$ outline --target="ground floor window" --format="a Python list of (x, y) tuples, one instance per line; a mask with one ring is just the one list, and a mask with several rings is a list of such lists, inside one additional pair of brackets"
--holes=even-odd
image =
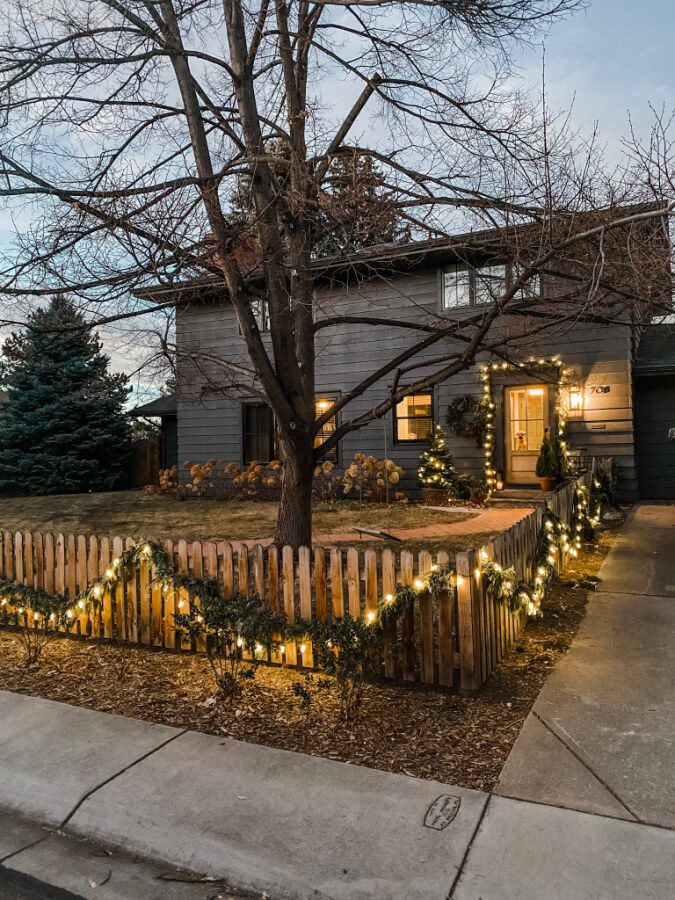
[[(317, 433), (314, 440), (314, 448), (318, 447), (334, 433), (337, 427), (337, 416), (333, 415), (322, 426)], [(317, 397), (315, 403), (315, 415), (316, 419), (322, 417), (330, 408), (337, 398), (337, 395), (331, 396), (322, 395)], [(337, 462), (337, 448), (336, 446), (323, 455), (324, 457)]]
[(265, 404), (258, 404), (248, 403), (243, 405), (243, 461), (246, 466), (254, 461), (266, 463), (274, 459), (275, 444), (274, 435), (274, 420), (271, 408)]
[(398, 442), (416, 441), (421, 442), (426, 441), (431, 437), (433, 429), (433, 398), (431, 392), (411, 394), (403, 398), (395, 407), (394, 429), (395, 439)]

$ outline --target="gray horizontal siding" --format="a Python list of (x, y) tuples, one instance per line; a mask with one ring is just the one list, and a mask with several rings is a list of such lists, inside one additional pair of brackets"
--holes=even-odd
[[(628, 497), (636, 486), (629, 329), (625, 326), (576, 325), (553, 335), (532, 337), (537, 321), (505, 317), (493, 330), (491, 337), (506, 336), (510, 352), (547, 357), (558, 352), (585, 390), (584, 420), (569, 422), (570, 445), (589, 455), (614, 455), (618, 461), (623, 491)], [(213, 379), (218, 377), (218, 367), (200, 356), (221, 354), (246, 366), (250, 366), (232, 307), (194, 305), (178, 313), (177, 330), (182, 357), (179, 361), (179, 459), (203, 460), (208, 458), (241, 461), (242, 444), (240, 398), (246, 389), (233, 390), (226, 396), (203, 396), (204, 371)], [(317, 394), (347, 391), (377, 367), (418, 341), (424, 334), (390, 326), (347, 324), (317, 332)], [(316, 318), (326, 315), (370, 315), (393, 320), (439, 321), (439, 277), (437, 269), (422, 270), (389, 281), (375, 280), (365, 287), (319, 295)], [(340, 463), (348, 463), (356, 452), (391, 456), (407, 470), (406, 488), (414, 487), (417, 462), (422, 448), (417, 444), (394, 444), (392, 413), (345, 437), (340, 448)], [(454, 397), (464, 393), (483, 394), (478, 368), (459, 373), (434, 389), (436, 419), (444, 424), (447, 406)], [(485, 453), (471, 441), (449, 437), (458, 470), (481, 474)], [(356, 418), (387, 397), (391, 376), (374, 385), (342, 411), (342, 418)], [(417, 357), (423, 362), (459, 346), (446, 338)], [(597, 386), (610, 385), (609, 394), (594, 391)], [(409, 381), (426, 373), (422, 367), (409, 376)], [(605, 429), (593, 429), (592, 424), (605, 424)]]

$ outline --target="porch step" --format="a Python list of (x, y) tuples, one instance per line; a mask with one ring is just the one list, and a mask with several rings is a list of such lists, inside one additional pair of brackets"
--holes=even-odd
[(502, 490), (495, 492), (487, 502), (487, 507), (502, 508), (512, 508), (526, 506), (540, 506), (555, 496), (555, 491), (548, 492), (544, 492), (536, 488), (506, 488)]

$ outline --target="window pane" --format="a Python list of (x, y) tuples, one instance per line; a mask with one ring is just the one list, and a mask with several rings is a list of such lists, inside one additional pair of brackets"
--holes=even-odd
[[(314, 448), (319, 447), (336, 429), (336, 416), (332, 416), (329, 420), (326, 421), (317, 434), (314, 440)], [(317, 419), (325, 414), (329, 408), (333, 405), (335, 398), (318, 397), (315, 403), (315, 414)], [(337, 459), (337, 448), (333, 448), (325, 454), (329, 459)]]
[(470, 273), (468, 268), (464, 266), (452, 266), (444, 269), (443, 302), (443, 308), (448, 309), (470, 305)]
[(481, 266), (476, 269), (475, 304), (487, 304), (504, 294), (506, 285), (506, 266), (503, 264)]
[(269, 330), (268, 311), (267, 301), (261, 299), (251, 300), (251, 309), (257, 325), (260, 332), (266, 332)]
[(243, 408), (243, 416), (244, 434), (243, 447), (244, 463), (248, 464), (253, 461), (268, 463), (272, 458), (274, 444), (273, 437), (273, 418), (271, 409), (267, 406), (262, 404), (245, 404)]
[(396, 405), (396, 438), (400, 441), (424, 441), (429, 439), (433, 431), (432, 394), (418, 394), (405, 397)]
[(514, 452), (538, 451), (544, 436), (546, 390), (542, 387), (533, 387), (510, 391), (511, 431), (511, 447)]
[[(536, 298), (541, 296), (541, 275), (538, 273), (529, 278), (523, 287), (516, 292), (515, 297), (518, 298)], [(521, 273), (518, 268), (514, 268), (512, 272), (512, 284), (519, 277)]]

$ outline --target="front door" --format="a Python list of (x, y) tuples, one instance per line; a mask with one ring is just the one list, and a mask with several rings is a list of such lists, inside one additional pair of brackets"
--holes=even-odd
[(504, 391), (504, 413), (505, 431), (504, 440), (506, 463), (506, 481), (510, 484), (537, 484), (535, 471), (536, 463), (545, 430), (549, 426), (548, 403), (548, 387), (544, 383), (506, 387)]

